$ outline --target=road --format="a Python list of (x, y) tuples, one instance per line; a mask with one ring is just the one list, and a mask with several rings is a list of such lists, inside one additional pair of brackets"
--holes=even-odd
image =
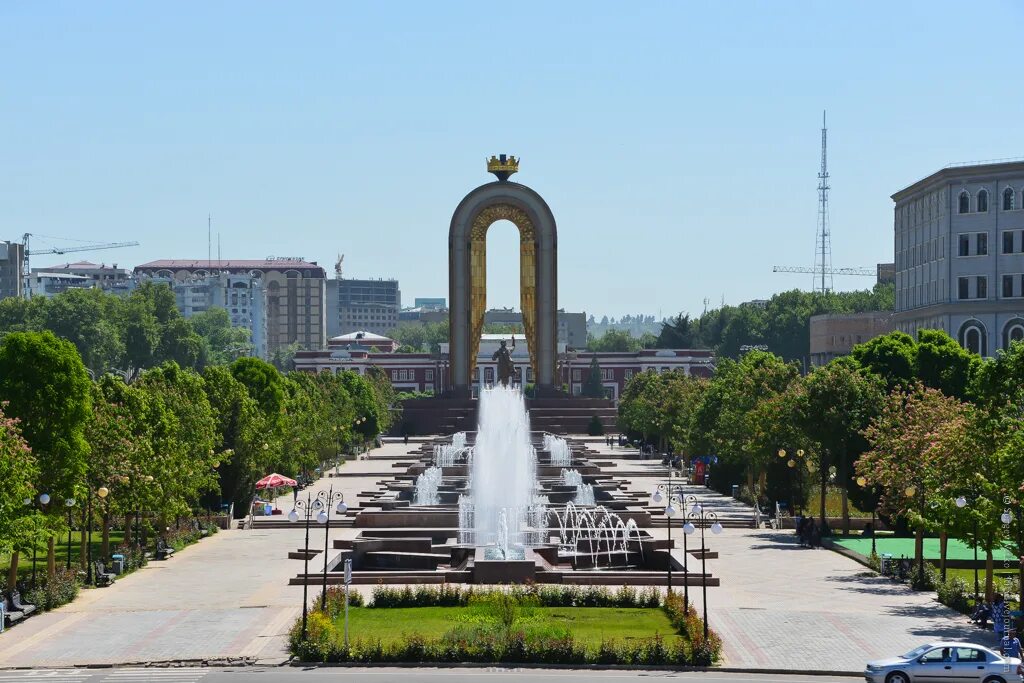
[(714, 683), (847, 683), (863, 680), (859, 677), (792, 676), (780, 674), (762, 675), (722, 672), (676, 672), (660, 670), (642, 671), (553, 670), (504, 668), (340, 668), (253, 667), (238, 669), (214, 668), (172, 668), (76, 669), (0, 671), (0, 683), (43, 681), (54, 683), (240, 683), (245, 680), (263, 683), (324, 683), (343, 677), (346, 683), (388, 683), (399, 680), (403, 683), (440, 683), (444, 680), (456, 680), (460, 683), (483, 681), (490, 683), (623, 683), (654, 679)]

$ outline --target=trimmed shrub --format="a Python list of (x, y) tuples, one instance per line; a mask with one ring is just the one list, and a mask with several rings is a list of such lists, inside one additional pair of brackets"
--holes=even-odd
[(45, 611), (54, 609), (70, 602), (77, 596), (80, 587), (77, 578), (77, 571), (64, 568), (58, 568), (52, 580), (44, 575), (41, 584), (34, 589), (27, 591), (22, 602), (35, 605), (39, 610)]
[(588, 435), (593, 436), (600, 436), (605, 434), (605, 430), (603, 424), (598, 415), (593, 414), (588, 424), (587, 431)]
[(462, 607), (470, 605), (477, 598), (499, 593), (507, 594), (520, 601), (535, 601), (536, 605), (542, 607), (622, 607), (651, 608), (661, 606), (660, 593), (652, 586), (641, 591), (625, 585), (614, 592), (603, 586), (541, 585), (514, 586), (504, 589), (476, 589), (472, 586), (464, 588), (457, 585), (440, 584), (398, 588), (382, 585), (375, 586), (369, 608), (423, 607)]

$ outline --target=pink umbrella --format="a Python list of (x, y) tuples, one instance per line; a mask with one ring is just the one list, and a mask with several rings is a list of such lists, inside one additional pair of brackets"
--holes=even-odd
[(255, 487), (257, 490), (278, 488), (287, 486), (292, 487), (298, 485), (295, 480), (276, 473), (273, 473), (261, 479), (256, 483)]
[(276, 473), (273, 473), (261, 479), (255, 485), (256, 490), (262, 490), (275, 489), (283, 487), (295, 487), (297, 484), (296, 480), (284, 476)]

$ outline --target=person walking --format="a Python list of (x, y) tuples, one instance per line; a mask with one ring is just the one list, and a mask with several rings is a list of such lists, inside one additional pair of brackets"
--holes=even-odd
[(1000, 653), (1005, 657), (1019, 658), (1021, 654), (1021, 643), (1016, 634), (1016, 630), (1011, 628), (1007, 633), (1000, 641)]
[(993, 625), (996, 636), (1001, 640), (1005, 631), (1005, 620), (1007, 607), (1004, 598), (1002, 594), (997, 593), (994, 597), (992, 612)]

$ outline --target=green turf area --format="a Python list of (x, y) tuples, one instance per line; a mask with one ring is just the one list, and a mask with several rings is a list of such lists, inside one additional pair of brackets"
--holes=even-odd
[[(533, 616), (522, 626), (541, 627), (566, 627), (577, 641), (588, 645), (597, 646), (604, 640), (626, 641), (632, 639), (647, 639), (659, 635), (667, 640), (679, 638), (665, 613), (661, 608), (605, 608), (539, 607), (533, 609)], [(460, 624), (471, 625), (471, 609), (453, 607), (385, 608), (350, 608), (350, 634), (352, 638), (379, 640), (383, 643), (399, 641), (405, 635), (418, 635), (430, 638), (440, 637)]]
[[(910, 558), (914, 557), (914, 538), (895, 538), (878, 536), (876, 540), (877, 554), (889, 553), (895, 558), (905, 557)], [(835, 538), (836, 543), (849, 550), (867, 556), (871, 553), (872, 542), (871, 538), (856, 537)], [(974, 552), (972, 547), (960, 540), (950, 538), (947, 545), (947, 558), (953, 560), (973, 560)], [(924, 553), (926, 559), (940, 559), (939, 538), (924, 538)], [(1006, 560), (1013, 561), (1017, 560), (1008, 549), (997, 549), (993, 556), (997, 563)], [(979, 548), (978, 553), (979, 560), (985, 560), (985, 551)]]
[[(55, 550), (56, 563), (58, 567), (66, 566), (67, 560), (67, 533), (57, 539)], [(36, 547), (36, 561), (37, 571), (46, 571), (47, 551), (47, 541), (39, 541)], [(71, 533), (71, 558), (72, 566), (78, 566), (80, 551), (80, 535), (77, 531)], [(101, 560), (102, 544), (102, 532), (93, 529), (92, 538), (92, 554), (94, 560)], [(19, 575), (30, 574), (32, 569), (32, 550), (19, 556)], [(119, 530), (112, 530), (109, 535), (111, 552), (117, 552), (113, 549), (123, 542), (124, 533)], [(0, 554), (0, 570), (5, 576), (10, 564), (10, 556), (6, 554)]]

